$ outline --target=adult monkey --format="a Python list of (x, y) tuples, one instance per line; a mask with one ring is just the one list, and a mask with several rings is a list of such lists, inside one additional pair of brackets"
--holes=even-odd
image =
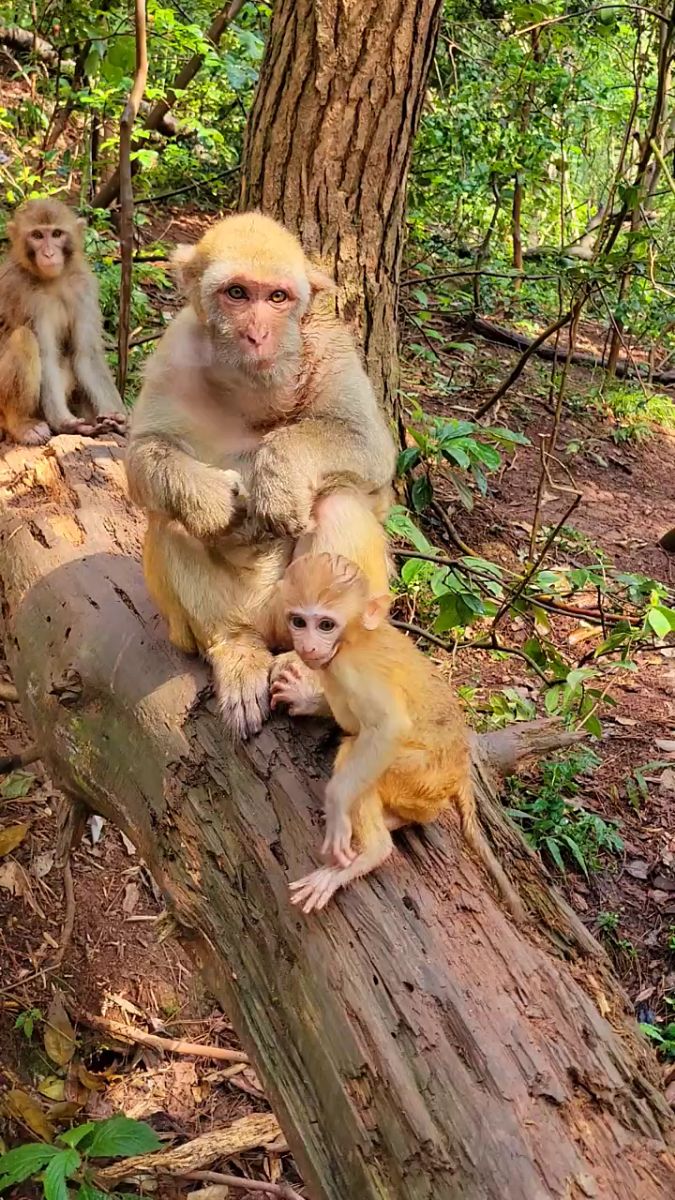
[(168, 330), (148, 366), (144, 385), (133, 416), (126, 467), (132, 496), (149, 514), (143, 564), (149, 591), (168, 622), (171, 642), (184, 651), (201, 650), (211, 662), (226, 725), (240, 737), (258, 732), (269, 712), (270, 671), (275, 672), (269, 646), (284, 646), (283, 618), (274, 608), (275, 587), (295, 551), (340, 553), (358, 563), (378, 593), (387, 587), (386, 540), (380, 522), (386, 514), (395, 459), (394, 445), (348, 330), (334, 315), (319, 311), (314, 299), (334, 285), (308, 262), (298, 240), (278, 223), (256, 212), (231, 216), (215, 225), (195, 247), (179, 247), (176, 259), (188, 304)]
[(10, 251), (0, 266), (0, 431), (13, 441), (35, 446), (47, 441), (52, 432), (100, 433), (111, 429), (121, 433), (126, 422), (125, 411), (105, 359), (97, 285), (82, 248), (84, 223), (63, 202), (49, 198), (29, 200), (19, 207), (8, 227)]

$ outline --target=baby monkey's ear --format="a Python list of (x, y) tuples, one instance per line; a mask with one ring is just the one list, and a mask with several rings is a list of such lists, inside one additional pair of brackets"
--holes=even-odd
[(362, 621), (366, 630), (373, 630), (377, 628), (387, 619), (391, 603), (391, 597), (388, 593), (380, 596), (371, 598), (367, 601), (363, 614)]

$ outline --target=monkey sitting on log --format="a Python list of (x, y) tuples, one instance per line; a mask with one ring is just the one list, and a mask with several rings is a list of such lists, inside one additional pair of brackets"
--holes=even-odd
[[(403, 634), (388, 622), (390, 595), (374, 596), (364, 574), (348, 560), (325, 553), (295, 559), (278, 586), (293, 646), (304, 665), (319, 673), (327, 705), (345, 734), (325, 794), (325, 838), (322, 850), (328, 864), (291, 885), (292, 901), (306, 913), (323, 908), (337, 890), (381, 865), (392, 852), (391, 831), (408, 824), (432, 822), (451, 803), (458, 809), (463, 836), (490, 873), (514, 918), (522, 919), (524, 907), (480, 830), (472, 782), (469, 734), (454, 694), (426, 656)], [(291, 663), (287, 665), (272, 686), (272, 704), (285, 703), (301, 714), (308, 700), (305, 682)], [(310, 711), (317, 711), (313, 695), (309, 696)]]
[[(8, 226), (10, 250), (0, 267), (0, 431), (11, 440), (26, 445), (42, 445), (53, 433), (72, 432), (88, 434), (125, 429), (125, 411), (105, 358), (97, 285), (83, 252), (82, 233), (83, 224), (64, 203), (53, 199), (36, 199), (23, 203)], [(79, 406), (82, 416), (74, 416), (70, 404)]]
[(126, 467), (132, 497), (149, 514), (143, 565), (148, 589), (168, 623), (171, 642), (186, 652), (200, 651), (210, 660), (226, 727), (242, 738), (258, 732), (269, 713), (270, 675), (283, 668), (287, 660), (273, 661), (270, 648), (288, 635), (275, 619), (273, 601), (276, 585), (297, 548), (347, 554), (358, 563), (378, 592), (388, 587), (386, 540), (381, 523), (387, 512), (395, 460), (394, 444), (347, 328), (335, 316), (316, 309), (315, 299), (334, 285), (308, 261), (298, 240), (280, 224), (256, 212), (228, 217), (211, 228), (197, 245), (179, 248), (176, 260), (189, 304), (172, 323), (148, 365), (144, 385), (132, 419)]

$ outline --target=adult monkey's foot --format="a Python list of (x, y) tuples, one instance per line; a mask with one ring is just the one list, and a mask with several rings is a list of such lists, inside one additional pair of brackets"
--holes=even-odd
[(269, 674), (272, 656), (268, 650), (260, 645), (224, 640), (209, 646), (208, 656), (213, 668), (217, 693), (225, 726), (236, 738), (245, 740), (259, 732), (270, 713)]

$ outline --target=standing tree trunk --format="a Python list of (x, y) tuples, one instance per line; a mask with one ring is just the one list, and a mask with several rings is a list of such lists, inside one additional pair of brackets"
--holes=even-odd
[(300, 235), (306, 250), (335, 274), (340, 290), (339, 311), (360, 332), (369, 374), (380, 399), (391, 406), (397, 389), (396, 322), (397, 287), (402, 248), (406, 188), (413, 141), (419, 123), (428, 72), (433, 59), (441, 10), (441, 0), (280, 0), (274, 6), (266, 53), (247, 130), (240, 204), (245, 208), (257, 206), (279, 219)]

